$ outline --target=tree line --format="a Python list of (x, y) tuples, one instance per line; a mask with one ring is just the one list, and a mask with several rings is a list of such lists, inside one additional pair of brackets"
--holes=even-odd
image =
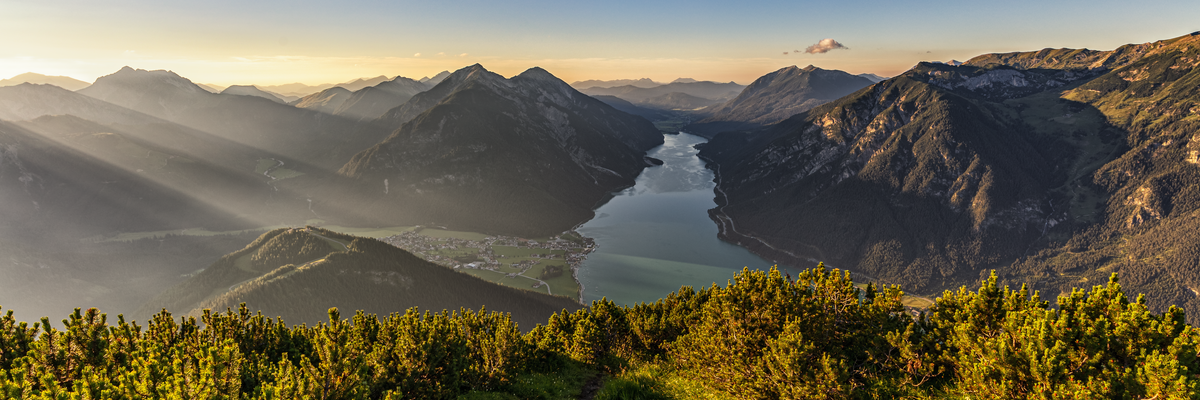
[(725, 287), (683, 288), (658, 301), (627, 307), (603, 299), (575, 312), (562, 311), (524, 334), (508, 315), (482, 309), (434, 312), (414, 309), (381, 317), (360, 312), (347, 319), (331, 308), (328, 323), (291, 326), (250, 312), (247, 307), (177, 319), (164, 310), (143, 326), (119, 316), (114, 324), (96, 309), (73, 312), (58, 330), (45, 318), (33, 325), (17, 321), (11, 309), (0, 321), (0, 396), (11, 398), (63, 399), (238, 399), (559, 398), (528, 387), (529, 380), (579, 370), (610, 377), (597, 397), (671, 398), (666, 380), (634, 378), (631, 372), (651, 367), (728, 398), (1069, 398), (1195, 398), (1198, 390), (1197, 333), (1177, 307), (1160, 314), (1149, 312), (1142, 296), (1129, 300), (1115, 275), (1105, 284), (1059, 297), (1056, 308), (1033, 292), (999, 286), (994, 274), (974, 290), (945, 291), (930, 309), (918, 312), (902, 306), (900, 287), (855, 286), (849, 274), (819, 266), (790, 277), (776, 271), (741, 271)]

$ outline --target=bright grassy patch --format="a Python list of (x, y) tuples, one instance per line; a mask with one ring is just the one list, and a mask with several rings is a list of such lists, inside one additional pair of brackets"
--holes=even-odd
[[(365, 228), (351, 227), (332, 225), (320, 225), (321, 228), (336, 232), (364, 237), (379, 238), (397, 235), (406, 232), (414, 230), (417, 227), (409, 226), (385, 227), (373, 228)], [(319, 226), (315, 224), (313, 226)]]
[(698, 382), (683, 376), (676, 371), (653, 364), (644, 364), (630, 369), (608, 380), (597, 394), (596, 399), (642, 398), (647, 399), (694, 399), (717, 400), (734, 400), (732, 396), (706, 388)]
[(255, 170), (256, 174), (262, 174), (266, 172), (270, 168), (278, 165), (278, 161), (271, 159), (258, 159)]
[(291, 169), (284, 168), (280, 168), (271, 171), (270, 175), (276, 178), (276, 180), (281, 180), (285, 179), (292, 178), (304, 175), (304, 173), (296, 171)]
[(579, 398), (582, 388), (587, 380), (596, 374), (595, 373), (577, 365), (568, 365), (551, 373), (531, 373), (518, 376), (490, 392), (473, 391), (458, 397), (457, 400), (491, 400), (528, 399), (563, 400)]
[(452, 238), (464, 240), (477, 241), (485, 240), (483, 239), (489, 236), (481, 233), (472, 232), (454, 231), (427, 228), (418, 232), (422, 235), (434, 238)]

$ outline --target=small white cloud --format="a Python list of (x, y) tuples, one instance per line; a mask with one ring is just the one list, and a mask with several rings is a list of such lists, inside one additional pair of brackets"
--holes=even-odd
[(445, 56), (445, 53), (444, 52), (440, 52), (435, 55), (439, 56)]
[(464, 57), (468, 56), (468, 53), (463, 53), (459, 54), (459, 57)]
[(416, 53), (412, 56), (415, 57), (421, 57), (422, 54), (420, 53)]
[(841, 49), (850, 49), (832, 38), (826, 38), (813, 45), (808, 47), (804, 52), (811, 54), (822, 54), (832, 50)]

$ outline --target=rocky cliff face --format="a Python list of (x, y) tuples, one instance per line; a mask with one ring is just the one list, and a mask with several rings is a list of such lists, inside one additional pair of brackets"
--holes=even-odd
[[(723, 225), (725, 237), (782, 260), (819, 259), (927, 294), (972, 280), (993, 267), (1007, 280), (1052, 293), (1119, 271), (1133, 290), (1147, 292), (1152, 306), (1161, 309), (1170, 304), (1199, 304), (1200, 267), (1192, 249), (1200, 248), (1200, 238), (1193, 233), (1200, 215), (1200, 182), (1194, 133), (1199, 128), (1200, 36), (1187, 36), (1166, 41), (1127, 46), (1112, 52), (1062, 51), (980, 56), (963, 66), (924, 64), (898, 76), (765, 129), (744, 135), (718, 135), (701, 153), (720, 174), (720, 206), (712, 214)], [(1074, 54), (1072, 64), (1053, 54)]]
[(523, 233), (560, 231), (591, 218), (591, 209), (611, 192), (631, 184), (641, 169), (643, 152), (663, 142), (661, 135), (647, 120), (626, 114), (579, 92), (541, 68), (534, 68), (508, 80), (477, 65), (456, 71), (431, 90), (418, 95), (391, 114), (399, 118), (424, 109), (383, 142), (359, 154), (342, 168), (341, 173), (358, 181), (370, 200), (364, 207), (368, 214), (418, 223), (441, 222), (485, 230)]

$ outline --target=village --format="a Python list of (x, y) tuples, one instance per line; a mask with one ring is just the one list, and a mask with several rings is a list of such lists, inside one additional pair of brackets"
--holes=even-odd
[(571, 231), (555, 236), (535, 240), (506, 236), (496, 236), (418, 228), (410, 231), (378, 239), (411, 252), (429, 261), (487, 280), (509, 286), (544, 292), (579, 299), (580, 288), (574, 274), (580, 264), (595, 247), (594, 241)]

